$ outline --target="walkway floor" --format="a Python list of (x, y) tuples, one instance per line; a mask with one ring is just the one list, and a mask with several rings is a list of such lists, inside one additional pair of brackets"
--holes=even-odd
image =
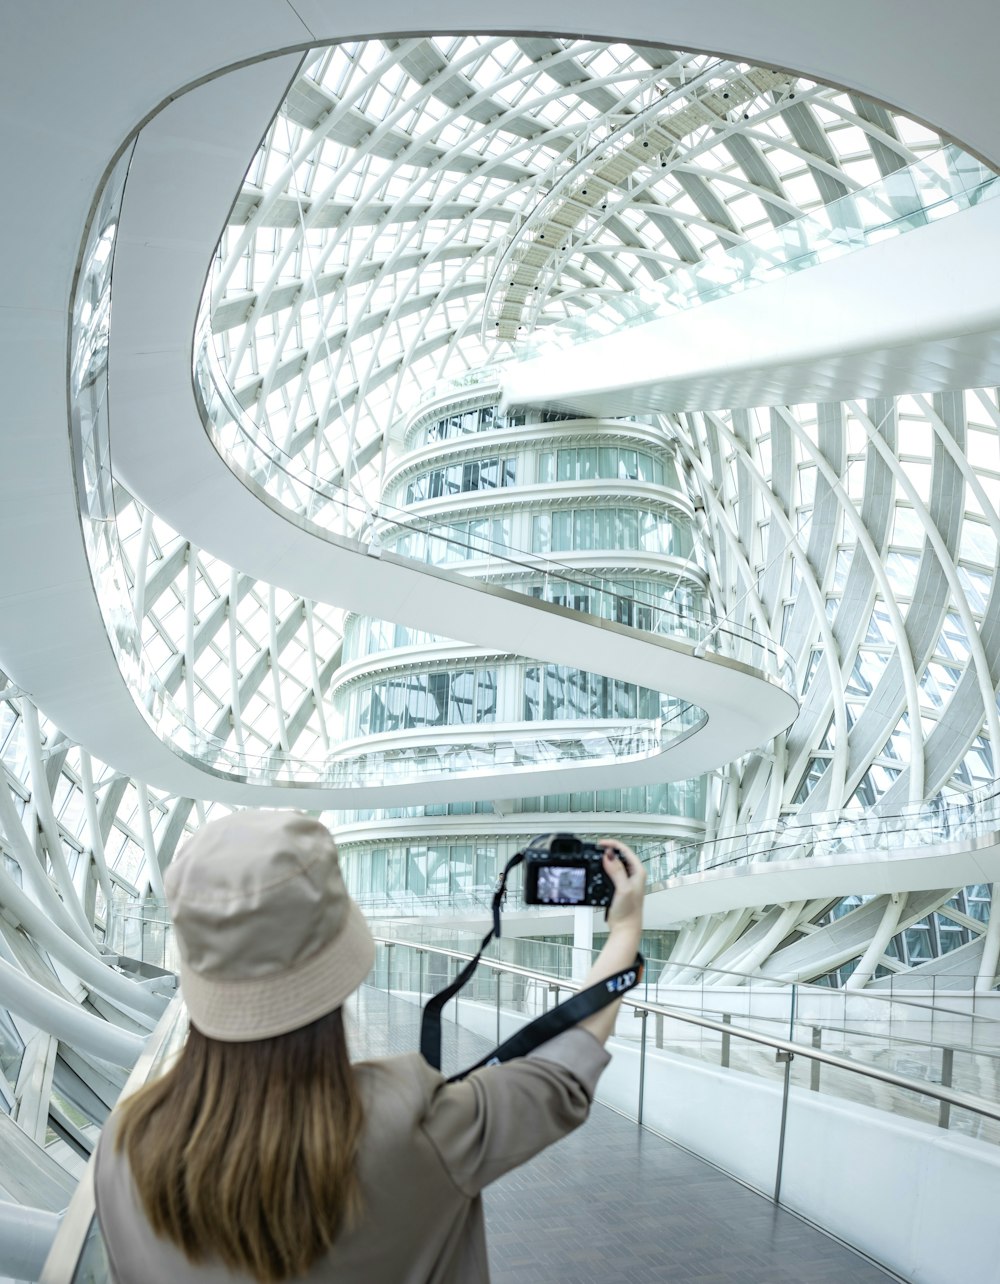
[[(644, 1130), (607, 1108), (596, 1104), (585, 1127), (491, 1187), (485, 1196), (493, 1284), (728, 1284), (884, 1284), (893, 1278), (847, 1248), (670, 1143)], [(394, 1055), (418, 1048), (419, 1011), (414, 1005), (365, 986), (348, 1004), (354, 1056)], [(445, 1022), (444, 1069), (452, 1072), (477, 1060), (487, 1048), (484, 1040)]]

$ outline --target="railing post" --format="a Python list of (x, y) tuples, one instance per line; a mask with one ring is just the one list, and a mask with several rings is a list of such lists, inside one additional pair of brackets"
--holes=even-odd
[(420, 1006), (423, 1007), (423, 1000), (425, 973), (425, 967), (426, 951), (418, 948), (417, 953), (419, 961), (419, 998)]
[(646, 1060), (647, 1034), (647, 1024), (648, 1012), (643, 1009), (635, 1013), (642, 1019), (640, 1051), (639, 1085), (637, 1123), (641, 1128), (643, 1120), (645, 1072)]
[(386, 968), (386, 991), (387, 995), (391, 995), (391, 972), (392, 956), (391, 952), (394, 947), (394, 942), (387, 942), (385, 946)]
[[(821, 1065), (820, 1061), (813, 1059), (811, 1062), (810, 1079), (810, 1090), (816, 1092), (820, 1091), (820, 1079)], [(821, 1049), (822, 1045), (822, 1028), (817, 1026), (812, 1026), (812, 1047), (816, 1049)]]
[(502, 972), (498, 970), (496, 972), (496, 1043), (498, 1047), (501, 1040), (501, 996)]
[[(721, 1037), (721, 1059), (720, 1063), (723, 1068), (729, 1068), (730, 1064), (730, 1045), (731, 1037), (727, 1030)], [(730, 1025), (732, 1021), (732, 1017), (730, 1013), (722, 1013), (721, 1020), (726, 1026)]]
[[(941, 1077), (940, 1081), (942, 1086), (951, 1088), (953, 1079), (954, 1049), (947, 1047), (942, 1049)], [(939, 1114), (938, 1127), (945, 1129), (950, 1128), (950, 1121), (951, 1103), (942, 1100), (939, 1104)]]
[(662, 1013), (656, 1013), (656, 1029), (655, 1036), (657, 1048), (662, 1049), (664, 1045), (663, 1040), (664, 1019)]
[(776, 1062), (784, 1062), (784, 1074), (781, 1113), (775, 1183), (773, 1199), (774, 1204), (779, 1204), (782, 1178), (788, 1105), (790, 1086), (790, 1077), (793, 1054), (789, 1051), (777, 1050), (776, 1055)]

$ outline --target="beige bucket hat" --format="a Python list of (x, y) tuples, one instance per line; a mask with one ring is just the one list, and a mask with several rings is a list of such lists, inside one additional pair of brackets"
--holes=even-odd
[(278, 1036), (308, 1024), (336, 1008), (360, 985), (374, 964), (374, 943), (362, 914), (346, 890), (333, 837), (319, 821), (299, 812), (243, 811), (203, 825), (183, 847), (165, 873), (164, 884), (179, 947), (181, 988), (194, 1026), (204, 1034), (221, 1041), (242, 1042)]

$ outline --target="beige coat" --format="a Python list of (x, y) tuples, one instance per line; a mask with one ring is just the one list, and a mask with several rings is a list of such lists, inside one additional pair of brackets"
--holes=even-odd
[[(361, 1224), (340, 1238), (331, 1253), (319, 1261), (303, 1280), (341, 1284), (485, 1284), (489, 1279), (481, 1191), (488, 1184), (585, 1122), (596, 1082), (610, 1057), (589, 1032), (576, 1028), (563, 1033), (525, 1058), (477, 1071), (459, 1084), (448, 1084), (417, 1055), (360, 1063), (356, 1069), (367, 1116), (360, 1154), (360, 1174), (364, 1205)], [(191, 1265), (172, 1244), (154, 1236), (137, 1199), (125, 1157), (113, 1151), (114, 1115), (97, 1147), (95, 1173), (97, 1210), (115, 1284), (243, 1284), (251, 1277), (233, 1274), (219, 1265)]]

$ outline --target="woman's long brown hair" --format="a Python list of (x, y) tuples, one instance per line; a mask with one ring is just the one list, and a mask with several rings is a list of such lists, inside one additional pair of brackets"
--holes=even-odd
[(338, 1009), (308, 1026), (282, 1036), (246, 1043), (219, 1042), (192, 1028), (178, 1061), (166, 1075), (139, 1091), (122, 1105), (116, 1148), (126, 1154), (141, 1202), (154, 1232), (176, 1244), (193, 1263), (214, 1260), (270, 1284), (305, 1273), (356, 1215), (359, 1200), (356, 1161), (363, 1116)]

